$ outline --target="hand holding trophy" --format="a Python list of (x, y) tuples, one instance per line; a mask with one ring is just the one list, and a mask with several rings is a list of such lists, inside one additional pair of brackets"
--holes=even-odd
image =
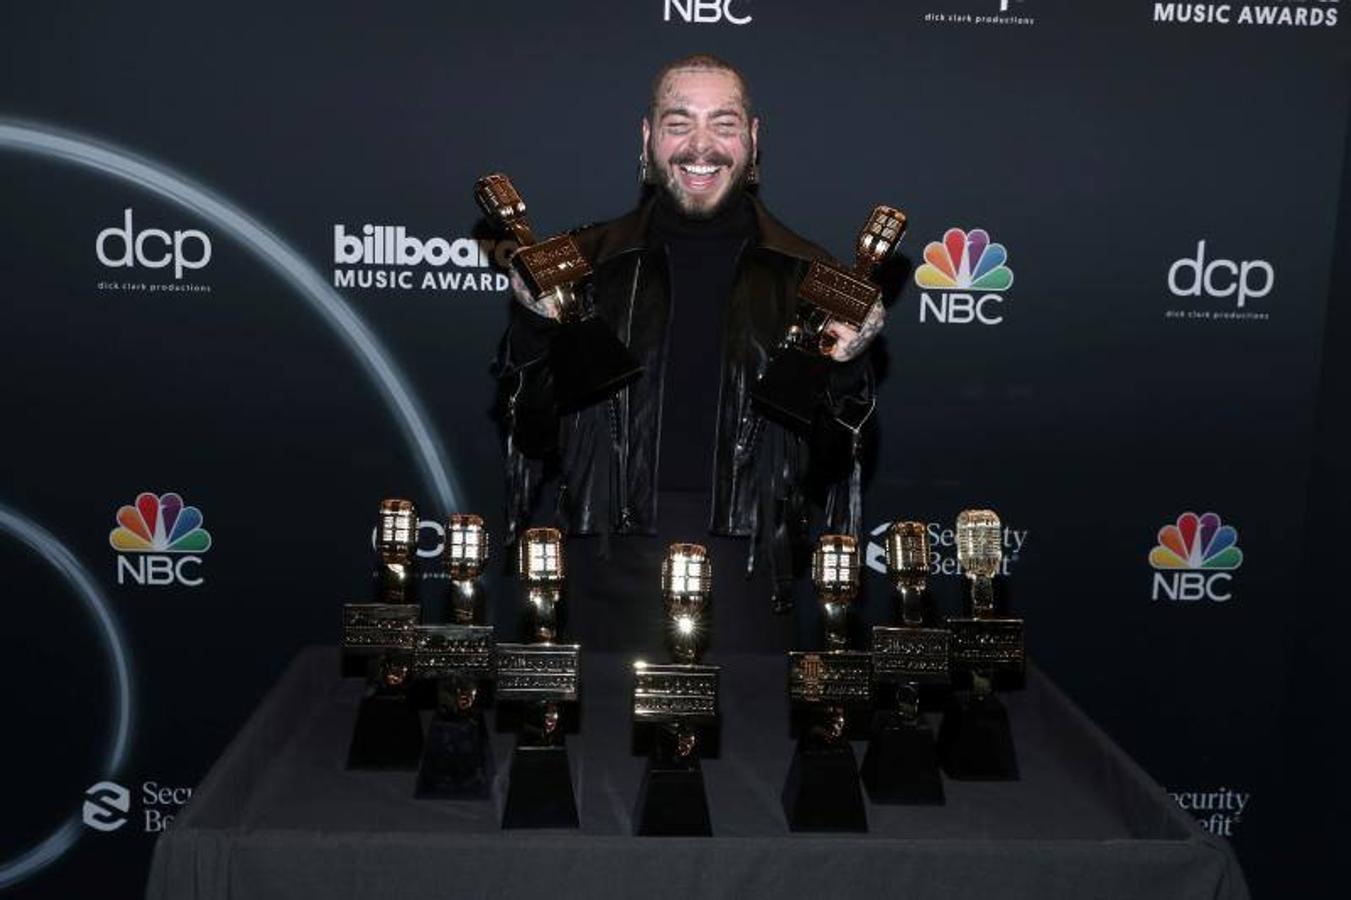
[(555, 394), (560, 411), (569, 413), (596, 401), (637, 377), (643, 368), (613, 332), (577, 295), (576, 285), (591, 275), (593, 269), (570, 234), (562, 234), (537, 243), (526, 213), (526, 205), (506, 174), (490, 173), (475, 183), (475, 198), (489, 222), (512, 234), (520, 246), (512, 261), (512, 268), (543, 308), (556, 311), (560, 326), (551, 339), (548, 356), (554, 380)]
[(855, 266), (852, 271), (834, 264), (814, 260), (798, 291), (800, 302), (794, 323), (751, 392), (753, 398), (766, 413), (792, 427), (810, 428), (827, 388), (836, 339), (828, 325), (833, 321), (843, 322), (860, 334), (880, 328), (882, 289), (870, 279), (875, 269), (891, 255), (906, 229), (906, 215), (893, 207), (878, 205), (874, 210), (857, 241)]

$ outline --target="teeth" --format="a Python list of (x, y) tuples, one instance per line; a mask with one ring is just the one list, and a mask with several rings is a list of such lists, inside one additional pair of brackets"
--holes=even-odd
[(718, 171), (719, 166), (699, 165), (683, 165), (681, 169), (693, 175), (700, 176), (711, 175)]

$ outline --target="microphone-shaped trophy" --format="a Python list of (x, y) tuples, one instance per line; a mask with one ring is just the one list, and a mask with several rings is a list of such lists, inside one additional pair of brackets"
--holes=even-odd
[(511, 263), (535, 298), (552, 300), (559, 309), (560, 327), (552, 337), (548, 353), (559, 410), (569, 413), (600, 399), (639, 375), (643, 368), (613, 332), (576, 294), (576, 284), (592, 274), (592, 267), (570, 234), (562, 234), (537, 243), (521, 197), (505, 174), (491, 172), (475, 183), (475, 198), (488, 220), (499, 228), (510, 232), (520, 246)]
[(834, 341), (823, 329), (834, 319), (861, 330), (872, 308), (882, 301), (882, 289), (870, 279), (875, 269), (890, 256), (906, 230), (906, 215), (893, 207), (877, 205), (857, 239), (855, 267), (852, 271), (832, 263), (813, 261), (798, 290), (799, 302), (795, 320), (750, 393), (767, 415), (799, 430), (811, 427), (827, 389)]
[(921, 715), (921, 691), (927, 687), (941, 687), (950, 684), (949, 660), (950, 632), (945, 628), (925, 627), (933, 621), (927, 591), (929, 552), (926, 528), (922, 522), (900, 521), (889, 527), (885, 540), (888, 578), (896, 592), (898, 611), (896, 626), (875, 626), (872, 631), (872, 667), (875, 704), (871, 738), (862, 766), (863, 780), (875, 803), (943, 804), (945, 800), (934, 737)]
[(579, 644), (556, 644), (559, 632), (558, 608), (566, 575), (561, 531), (553, 528), (528, 528), (518, 543), (518, 575), (526, 593), (530, 643), (497, 644), (497, 698), (500, 704), (519, 703), (522, 723), (513, 755), (502, 822), (502, 828), (578, 828), (579, 822), (565, 740), (568, 707), (577, 702), (579, 687)]
[(414, 796), (421, 798), (477, 799), (488, 797), (495, 763), (479, 699), (481, 683), (494, 677), (494, 628), (476, 623), (484, 613), (478, 582), (489, 558), (489, 539), (481, 516), (455, 513), (446, 525), (446, 566), (451, 583), (453, 624), (420, 625), (416, 627), (413, 660), (413, 678), (434, 683), (436, 700), (419, 766)]
[(408, 694), (416, 626), (421, 616), (414, 589), (418, 513), (410, 500), (387, 499), (380, 502), (375, 533), (376, 565), (373, 578), (374, 602), (344, 604), (341, 652), (343, 675), (364, 675), (366, 683), (350, 742), (347, 766), (353, 768), (413, 768), (422, 749), (422, 724)]
[(711, 835), (712, 831), (700, 760), (701, 746), (717, 743), (719, 667), (699, 664), (709, 640), (709, 608), (711, 592), (711, 564), (705, 546), (690, 543), (671, 543), (661, 569), (661, 590), (667, 628), (667, 643), (674, 662), (666, 665), (635, 661), (632, 709), (636, 745), (650, 745), (650, 753), (635, 810), (635, 825), (638, 835)]
[(953, 671), (970, 677), (970, 690), (954, 694), (945, 711), (938, 738), (938, 748), (945, 772), (954, 779), (1017, 780), (1018, 767), (1007, 711), (992, 690), (997, 676), (1022, 677), (1025, 664), (1023, 620), (995, 615), (994, 577), (1000, 572), (1002, 560), (1002, 527), (998, 516), (991, 510), (963, 510), (957, 518), (956, 537), (959, 562), (964, 571), (969, 591), (969, 617), (947, 619), (952, 634), (951, 661)]
[(859, 556), (856, 538), (846, 535), (822, 535), (812, 558), (812, 576), (823, 611), (826, 649), (820, 652), (790, 651), (788, 691), (798, 741), (782, 795), (782, 803), (791, 831), (868, 831), (855, 755), (849, 740), (850, 721), (869, 706), (871, 695), (871, 661), (868, 653), (848, 650), (849, 607), (859, 591)]

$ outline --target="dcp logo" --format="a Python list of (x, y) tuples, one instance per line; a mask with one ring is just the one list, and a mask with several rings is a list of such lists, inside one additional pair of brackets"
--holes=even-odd
[(1197, 297), (1204, 295), (1217, 298), (1236, 297), (1237, 307), (1242, 309), (1249, 298), (1258, 299), (1268, 295), (1274, 286), (1274, 268), (1269, 262), (1262, 260), (1237, 261), (1225, 259), (1206, 260), (1206, 240), (1199, 240), (1195, 256), (1176, 260), (1170, 267), (1168, 273), (1168, 287), (1173, 295)]
[(734, 6), (739, 9), (749, 5), (750, 0), (664, 0), (664, 22), (671, 22), (673, 12), (686, 23), (697, 24), (710, 24), (725, 22), (735, 25), (747, 25), (754, 19), (749, 13), (738, 14), (734, 10)]
[(136, 233), (133, 222), (133, 209), (129, 207), (124, 210), (123, 226), (106, 228), (99, 233), (96, 242), (96, 255), (102, 264), (109, 267), (133, 267), (138, 264), (145, 267), (155, 269), (168, 267), (172, 262), (175, 279), (181, 279), (185, 269), (203, 269), (212, 258), (212, 244), (204, 232), (196, 229), (176, 230), (171, 233), (158, 228), (149, 228)]
[(102, 832), (111, 832), (123, 826), (128, 820), (127, 814), (130, 806), (130, 795), (127, 788), (112, 782), (103, 781), (95, 784), (86, 790), (82, 812), (82, 820), (87, 827)]

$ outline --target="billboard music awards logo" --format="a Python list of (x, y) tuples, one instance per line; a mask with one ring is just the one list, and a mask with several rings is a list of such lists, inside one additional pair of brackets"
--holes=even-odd
[(122, 785), (107, 781), (98, 782), (85, 790), (81, 821), (89, 828), (106, 833), (118, 830), (134, 818), (143, 833), (156, 834), (169, 828), (179, 811), (192, 797), (193, 787), (169, 787), (151, 779), (142, 783), (136, 797), (140, 801), (137, 813), (132, 813), (132, 792)]
[(198, 229), (178, 229), (171, 231), (155, 227), (137, 227), (133, 207), (123, 209), (122, 224), (106, 227), (99, 232), (95, 241), (95, 256), (107, 268), (128, 270), (126, 279), (98, 281), (98, 290), (154, 292), (209, 292), (213, 289), (207, 284), (183, 280), (186, 274), (204, 269), (212, 258), (212, 243), (207, 234)]
[(754, 20), (748, 9), (752, 4), (751, 0), (662, 0), (664, 12), (663, 21), (667, 23), (708, 24), (728, 23), (734, 25), (747, 25)]
[(1169, 266), (1166, 285), (1172, 295), (1179, 298), (1202, 297), (1224, 302), (1220, 304), (1212, 303), (1200, 308), (1169, 309), (1164, 312), (1167, 319), (1205, 320), (1221, 322), (1248, 321), (1266, 321), (1271, 317), (1265, 310), (1249, 307), (1249, 301), (1261, 300), (1270, 294), (1274, 286), (1274, 266), (1266, 260), (1235, 260), (1213, 257), (1213, 251), (1207, 249), (1207, 240), (1198, 240), (1194, 253), (1176, 260)]
[(1036, 24), (1035, 16), (1024, 15), (1025, 5), (1029, 0), (949, 0), (944, 6), (957, 7), (957, 10), (930, 11), (921, 14), (921, 21), (926, 24), (965, 25), (1001, 25), (1028, 26)]
[(1160, 24), (1290, 27), (1332, 27), (1337, 25), (1339, 17), (1338, 0), (1268, 0), (1268, 2), (1238, 3), (1194, 2), (1153, 2), (1152, 22)]
[(440, 237), (421, 238), (409, 234), (406, 226), (365, 224), (350, 231), (343, 223), (333, 225), (333, 287), (350, 289), (408, 291), (449, 291), (502, 292), (509, 288), (509, 280), (506, 271), (510, 255), (517, 245), (515, 241)]
[(1149, 553), (1149, 563), (1154, 570), (1151, 599), (1189, 602), (1207, 599), (1217, 602), (1228, 602), (1233, 596), (1230, 590), (1234, 572), (1242, 565), (1244, 554), (1237, 544), (1239, 535), (1233, 526), (1222, 524), (1220, 516), (1212, 511), (1202, 515), (1186, 512), (1176, 518), (1176, 523), (1164, 526), (1157, 534), (1157, 544)]
[(130, 583), (145, 586), (162, 586), (174, 584), (195, 587), (204, 582), (197, 569), (202, 560), (200, 555), (211, 547), (212, 537), (202, 526), (203, 516), (198, 508), (185, 505), (179, 494), (143, 492), (136, 497), (135, 504), (121, 506), (116, 515), (117, 527), (110, 532), (109, 543), (117, 552), (117, 584)]
[[(956, 531), (940, 522), (927, 522), (926, 527), (930, 556), (929, 574), (933, 576), (944, 575), (962, 575), (962, 568), (956, 554)], [(870, 531), (872, 539), (868, 542), (865, 553), (865, 563), (871, 570), (886, 575), (887, 567), (886, 551), (883, 542), (892, 522), (883, 522)], [(1009, 576), (1012, 563), (1017, 562), (1030, 530), (1004, 526), (1002, 544), (1003, 552), (999, 574)]]
[(1239, 822), (1251, 798), (1251, 792), (1234, 791), (1223, 786), (1215, 790), (1168, 791), (1171, 796), (1181, 809), (1191, 814), (1205, 831), (1218, 836), (1233, 837), (1233, 828)]
[(941, 242), (930, 242), (924, 249), (924, 263), (915, 271), (914, 281), (922, 290), (919, 307), (919, 321), (962, 325), (966, 324), (997, 325), (1003, 321), (1004, 292), (1013, 285), (1013, 273), (1007, 265), (1008, 253), (1004, 245), (992, 242), (988, 231), (978, 228), (966, 232), (959, 228), (950, 228), (944, 234)]

